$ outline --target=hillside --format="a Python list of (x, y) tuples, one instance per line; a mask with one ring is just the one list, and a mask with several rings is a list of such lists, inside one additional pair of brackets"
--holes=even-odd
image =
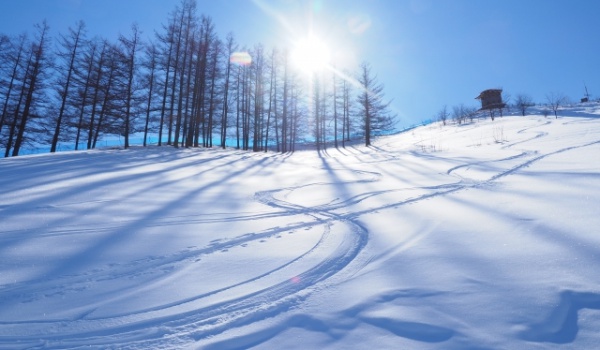
[(356, 146), (323, 152), (303, 151), (292, 154), (254, 153), (231, 150), (157, 147), (68, 152), (0, 159), (0, 349), (77, 349), (81, 348), (158, 349), (556, 349), (590, 349), (600, 343), (600, 235), (600, 106), (590, 104), (561, 110), (558, 119), (542, 117), (535, 108), (528, 117), (511, 116), (461, 125), (430, 125), (376, 140), (373, 147)]

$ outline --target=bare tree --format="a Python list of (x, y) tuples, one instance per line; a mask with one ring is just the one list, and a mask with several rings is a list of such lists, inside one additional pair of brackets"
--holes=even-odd
[(59, 136), (62, 126), (62, 122), (69, 97), (73, 74), (75, 70), (80, 46), (84, 39), (84, 35), (85, 25), (83, 21), (79, 21), (75, 29), (69, 27), (67, 36), (60, 35), (60, 43), (61, 51), (57, 54), (62, 60), (58, 70), (60, 75), (57, 83), (59, 96), (61, 103), (52, 140), (51, 148), (50, 152), (55, 152), (59, 140)]
[[(161, 46), (162, 58), (159, 62), (165, 72), (164, 79), (162, 83), (163, 91), (162, 90), (161, 108), (158, 139), (158, 145), (162, 146), (163, 131), (167, 109), (167, 102), (170, 84), (171, 63), (174, 55), (174, 40), (176, 24), (175, 26), (177, 15), (177, 9), (172, 16), (168, 25), (164, 28), (166, 31), (166, 35), (156, 34), (158, 42)], [(169, 116), (168, 121), (172, 120)], [(169, 126), (168, 133), (171, 130)], [(168, 138), (170, 139), (170, 134)]]
[[(98, 122), (96, 124), (91, 148), (95, 148), (100, 134), (106, 130), (110, 130), (113, 126), (107, 122), (112, 110), (115, 108), (116, 93), (118, 92), (115, 86), (118, 85), (118, 81), (120, 73), (118, 50), (115, 46), (110, 44), (105, 41), (103, 47), (102, 51), (106, 51), (106, 59), (102, 58), (98, 60), (97, 65), (98, 74), (95, 76), (99, 84), (95, 87), (101, 90), (102, 96), (102, 100), (99, 109)], [(100, 79), (100, 73), (105, 76), (105, 79)]]
[(215, 120), (215, 116), (219, 102), (220, 97), (219, 84), (218, 82), (222, 74), (220, 70), (220, 59), (223, 49), (223, 42), (217, 38), (212, 40), (210, 49), (209, 62), (207, 74), (208, 86), (207, 97), (208, 107), (207, 139), (205, 142), (206, 147), (213, 147), (213, 135)]
[(151, 117), (151, 112), (154, 110), (152, 102), (155, 96), (156, 74), (157, 69), (159, 52), (155, 43), (149, 43), (146, 47), (143, 65), (146, 71), (144, 75), (144, 82), (147, 87), (147, 98), (146, 105), (144, 129), (143, 146), (147, 146), (147, 141)]
[(232, 65), (231, 58), (233, 54), (237, 48), (233, 34), (229, 33), (226, 39), (226, 50), (225, 52), (227, 61), (225, 71), (223, 91), (223, 107), (221, 119), (221, 146), (224, 150), (226, 147), (226, 143), (228, 122), (229, 104), (230, 81), (231, 71)]
[(529, 107), (534, 106), (533, 100), (532, 99), (529, 95), (523, 94), (518, 94), (516, 97), (515, 104), (517, 108), (521, 111), (523, 117), (524, 115), (525, 117), (526, 112)]
[(102, 84), (104, 77), (104, 72), (106, 68), (107, 60), (107, 56), (109, 55), (110, 47), (107, 40), (94, 40), (98, 43), (93, 43), (89, 44), (88, 54), (93, 58), (94, 57), (93, 53), (98, 49), (99, 53), (96, 60), (92, 60), (92, 74), (85, 74), (91, 78), (85, 83), (93, 89), (91, 104), (92, 109), (91, 111), (88, 128), (87, 143), (87, 149), (93, 148), (94, 144), (94, 133), (96, 120), (96, 116), (99, 110), (99, 105), (103, 95), (103, 88)]
[(25, 46), (27, 41), (25, 35), (18, 36), (18, 44), (13, 44), (9, 38), (5, 36), (2, 36), (2, 46), (0, 53), (1, 66), (6, 68), (7, 81), (3, 82), (6, 84), (6, 90), (2, 92), (4, 101), (3, 103), (2, 114), (0, 118), (0, 135), (1, 135), (3, 127), (8, 120), (9, 110), (9, 105), (13, 97), (13, 91), (17, 90), (17, 86), (21, 72), (21, 68), (24, 54), (26, 56), (26, 50)]
[(345, 142), (350, 141), (351, 129), (352, 125), (351, 120), (351, 85), (347, 79), (342, 79), (342, 112), (342, 147), (345, 147)]
[[(271, 57), (270, 62), (267, 68), (269, 69), (270, 73), (269, 85), (268, 102), (266, 122), (265, 130), (266, 134), (264, 140), (264, 150), (266, 153), (268, 149), (269, 137), (269, 133), (271, 126), (271, 115), (276, 113), (277, 103), (276, 105), (277, 83), (277, 70), (278, 66), (276, 61), (277, 57), (277, 52), (274, 48), (271, 52)], [(277, 124), (274, 129), (277, 130)]]
[(564, 104), (566, 100), (566, 97), (561, 93), (553, 92), (551, 93), (546, 95), (546, 99), (548, 103), (555, 115), (556, 120), (557, 118), (557, 111), (562, 104)]
[[(173, 127), (173, 120), (175, 105), (175, 100), (177, 92), (177, 79), (183, 79), (180, 73), (181, 68), (180, 59), (182, 47), (182, 34), (184, 29), (185, 19), (185, 1), (183, 4), (184, 10), (176, 9), (173, 15), (173, 25), (168, 27), (169, 32), (168, 36), (172, 42), (172, 44), (170, 44), (175, 46), (173, 68), (173, 77), (171, 81), (168, 119), (167, 144), (172, 145)], [(172, 55), (170, 51), (168, 55)]]
[(337, 74), (335, 71), (333, 74), (333, 80), (332, 84), (333, 92), (332, 100), (333, 106), (333, 120), (334, 124), (333, 127), (334, 143), (334, 147), (338, 149), (338, 85)]
[(443, 125), (446, 125), (447, 120), (449, 116), (449, 113), (446, 105), (444, 105), (441, 110), (437, 113), (437, 119), (440, 121), (442, 121)]
[[(468, 122), (468, 121), (472, 122), (481, 110), (476, 109), (478, 108), (465, 106), (464, 104), (460, 104), (460, 105), (452, 107), (452, 112), (451, 114), (453, 119), (456, 123), (461, 124)], [(494, 112), (489, 112), (492, 113)]]
[[(88, 46), (89, 47), (84, 53), (82, 62), (83, 66), (76, 70), (81, 74), (78, 94), (77, 92), (79, 101), (74, 101), (73, 103), (79, 111), (78, 121), (76, 127), (75, 150), (78, 149), (81, 135), (84, 124), (85, 110), (89, 103), (88, 100), (91, 94), (91, 89), (93, 89), (93, 85), (91, 84), (92, 76), (94, 72), (93, 68), (97, 57), (96, 53), (98, 48), (98, 43), (95, 41), (91, 41)], [(89, 145), (89, 138), (88, 143)]]
[(473, 122), (478, 113), (479, 112), (477, 108), (472, 106), (470, 107), (463, 107), (463, 111), (464, 115), (463, 117), (464, 119), (469, 118), (470, 122)]
[(211, 73), (215, 73), (215, 79), (217, 72), (212, 70), (211, 59), (215, 57), (213, 54), (214, 42), (217, 38), (214, 24), (211, 18), (206, 16), (202, 16), (200, 27), (200, 42), (198, 46), (196, 71), (195, 76), (195, 117), (194, 121), (195, 125), (195, 136), (194, 146), (198, 146), (201, 136), (203, 146), (208, 147), (209, 143), (209, 136), (212, 140), (209, 130), (212, 126), (207, 117), (210, 108), (215, 106), (210, 106), (210, 96), (211, 90), (214, 93), (209, 82), (213, 82), (211, 79)]
[[(281, 152), (284, 153), (288, 152), (291, 148), (293, 140), (291, 129), (293, 128), (293, 123), (290, 123), (290, 119), (292, 102), (290, 98), (290, 94), (291, 86), (290, 82), (291, 80), (289, 56), (289, 52), (285, 51), (282, 58), (283, 62), (283, 73), (281, 107)], [(277, 147), (277, 151), (280, 150), (278, 141)], [(275, 97), (275, 104), (277, 100)], [(276, 105), (275, 108), (277, 110)], [(277, 117), (276, 122), (277, 124)]]
[(137, 63), (138, 57), (138, 52), (141, 47), (141, 43), (140, 32), (137, 24), (133, 24), (131, 36), (129, 38), (122, 36), (119, 37), (119, 41), (121, 45), (121, 53), (124, 60), (123, 62), (125, 70), (125, 87), (123, 99), (125, 99), (124, 122), (124, 126), (123, 135), (125, 139), (124, 144), (125, 149), (129, 147), (129, 136), (134, 130), (133, 124), (134, 120), (134, 105), (136, 102), (136, 88), (134, 84), (134, 80), (137, 75), (138, 67)]
[(313, 86), (312, 88), (313, 92), (313, 98), (314, 104), (312, 108), (313, 113), (314, 125), (314, 134), (316, 146), (318, 152), (321, 148), (321, 144), (322, 142), (321, 137), (322, 133), (321, 128), (322, 125), (321, 120), (323, 117), (322, 109), (323, 105), (322, 99), (322, 85), (320, 79), (314, 77), (312, 82)]
[(20, 122), (17, 127), (17, 133), (15, 143), (12, 154), (12, 156), (18, 156), (21, 147), (25, 139), (25, 131), (32, 116), (37, 103), (43, 103), (44, 95), (44, 76), (47, 72), (50, 65), (49, 58), (49, 36), (48, 38), (49, 27), (45, 21), (41, 24), (36, 26), (38, 31), (37, 36), (37, 41), (32, 45), (29, 63), (30, 70), (25, 78), (27, 83), (26, 93), (23, 110), (20, 114)]
[(260, 151), (262, 146), (262, 140), (264, 105), (264, 91), (265, 79), (264, 75), (265, 67), (265, 60), (264, 49), (262, 45), (256, 45), (254, 52), (253, 66), (254, 84), (254, 102), (253, 125), (254, 130), (253, 137), (253, 151)]
[(307, 109), (299, 106), (299, 102), (302, 98), (303, 94), (299, 86), (299, 83), (294, 74), (290, 74), (289, 87), (290, 92), (289, 93), (290, 96), (288, 104), (290, 105), (289, 112), (289, 142), (288, 151), (293, 152), (295, 151), (296, 142), (300, 136), (297, 135), (308, 132), (306, 130), (302, 130), (301, 127), (307, 128), (307, 123), (302, 121), (307, 119)]
[(186, 98), (189, 96), (189, 84), (186, 84), (186, 76), (188, 79), (188, 83), (191, 76), (192, 57), (190, 48), (193, 47), (195, 24), (196, 20), (194, 15), (196, 3), (192, 1), (184, 1), (182, 5), (183, 6), (182, 13), (180, 40), (183, 40), (182, 55), (183, 60), (179, 69), (179, 93), (177, 107), (177, 117), (175, 123), (174, 147), (179, 147), (181, 130), (183, 121), (183, 114), (189, 112), (184, 107), (184, 94)]

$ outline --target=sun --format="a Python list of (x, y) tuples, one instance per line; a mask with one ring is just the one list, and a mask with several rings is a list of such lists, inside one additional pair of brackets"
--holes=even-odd
[(327, 45), (323, 41), (316, 37), (311, 35), (299, 40), (295, 44), (291, 53), (291, 58), (295, 67), (307, 74), (312, 74), (320, 71), (326, 68), (330, 62), (330, 51)]

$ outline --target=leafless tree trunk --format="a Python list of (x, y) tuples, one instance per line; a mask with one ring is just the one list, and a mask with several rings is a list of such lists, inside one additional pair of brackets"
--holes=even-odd
[(148, 87), (148, 91), (146, 107), (146, 116), (145, 121), (144, 128), (143, 147), (147, 146), (147, 141), (149, 130), (150, 119), (152, 108), (152, 101), (154, 96), (155, 74), (157, 67), (158, 54), (158, 50), (155, 44), (151, 43), (146, 47), (146, 58), (145, 67), (147, 70), (146, 83)]
[(534, 105), (532, 99), (529, 95), (523, 94), (518, 94), (516, 97), (515, 104), (522, 114), (524, 117), (526, 113), (528, 108)]
[(167, 28), (167, 34), (163, 37), (159, 36), (159, 40), (166, 45), (165, 49), (167, 58), (164, 64), (165, 76), (163, 88), (163, 92), (161, 106), (160, 120), (159, 124), (158, 145), (161, 146), (163, 137), (163, 129), (164, 129), (167, 100), (170, 82), (171, 64), (173, 53), (174, 44), (175, 20), (176, 15), (174, 15), (172, 21)]
[(90, 45), (90, 50), (88, 55), (89, 56), (85, 58), (87, 62), (87, 66), (83, 69), (81, 73), (86, 75), (82, 80), (83, 84), (82, 89), (79, 105), (79, 114), (76, 133), (75, 146), (75, 150), (78, 150), (79, 142), (81, 134), (83, 127), (83, 122), (85, 113), (85, 109), (87, 105), (89, 92), (91, 85), (90, 83), (94, 64), (96, 57), (97, 44), (93, 41)]
[(50, 152), (55, 152), (59, 140), (59, 136), (62, 126), (62, 122), (64, 115), (66, 105), (69, 98), (69, 90), (71, 86), (73, 73), (74, 73), (78, 51), (80, 44), (83, 39), (85, 26), (84, 22), (80, 21), (75, 29), (70, 28), (68, 29), (69, 33), (67, 37), (61, 35), (60, 44), (64, 51), (60, 52), (59, 56), (66, 59), (65, 64), (59, 71), (66, 71), (66, 77), (62, 76), (59, 80), (59, 95), (61, 99), (61, 104), (52, 141)]
[(33, 105), (37, 102), (34, 100), (36, 93), (37, 93), (43, 90), (43, 79), (41, 79), (47, 68), (48, 48), (49, 44), (48, 35), (49, 28), (45, 20), (42, 24), (37, 26), (38, 32), (38, 39), (37, 43), (33, 45), (32, 50), (31, 73), (27, 78), (29, 83), (23, 111), (21, 116), (14, 148), (13, 149), (12, 156), (18, 156), (19, 152), (24, 140), (24, 135)]
[(222, 47), (221, 49), (222, 42), (217, 39), (212, 41), (212, 50), (209, 74), (208, 78), (210, 79), (210, 90), (208, 98), (208, 109), (207, 138), (206, 147), (212, 147), (213, 145), (214, 116), (217, 103), (216, 104), (217, 93), (217, 78), (219, 74), (219, 58), (221, 53)]
[(34, 54), (34, 50), (30, 48), (29, 53), (23, 73), (21, 76), (20, 81), (19, 97), (14, 108), (12, 121), (10, 125), (8, 138), (6, 142), (5, 157), (9, 157), (12, 148), (15, 135), (17, 132), (17, 127), (20, 116), (21, 108), (27, 94), (27, 79), (30, 74)]
[(231, 62), (231, 58), (236, 49), (236, 46), (233, 34), (229, 33), (226, 40), (226, 45), (227, 49), (226, 53), (227, 61), (224, 80), (223, 95), (223, 104), (221, 124), (221, 146), (224, 150), (226, 148), (226, 144), (228, 121), (229, 105), (229, 101), (230, 79), (232, 63)]
[(98, 60), (94, 64), (94, 78), (93, 82), (90, 82), (92, 87), (94, 91), (91, 104), (92, 108), (89, 125), (88, 126), (88, 134), (87, 149), (91, 149), (94, 145), (94, 132), (96, 120), (95, 121), (96, 114), (98, 110), (98, 105), (100, 102), (102, 87), (103, 74), (105, 69), (106, 61), (106, 56), (108, 55), (109, 47), (108, 43), (105, 39), (102, 43), (102, 48), (101, 48)]
[(186, 79), (192, 74), (191, 67), (192, 54), (190, 48), (194, 37), (195, 23), (195, 18), (194, 16), (196, 3), (192, 1), (184, 1), (182, 5), (182, 18), (181, 28), (182, 32), (179, 37), (185, 32), (185, 36), (183, 40), (182, 62), (181, 67), (178, 68), (179, 78), (179, 91), (177, 107), (177, 116), (175, 124), (175, 134), (173, 143), (174, 147), (179, 147), (183, 119), (183, 115), (188, 113), (188, 111), (184, 109), (184, 95), (189, 96), (189, 88), (186, 94), (186, 85), (188, 88), (190, 84), (186, 84)]
[(546, 95), (546, 99), (552, 110), (555, 115), (555, 119), (559, 118), (558, 117), (557, 114), (557, 110), (565, 103), (566, 97), (561, 93), (553, 92), (551, 93)]
[[(274, 102), (276, 107), (277, 81), (277, 73), (276, 52), (274, 48), (271, 53), (270, 72), (269, 95), (269, 100), (267, 112), (266, 129), (266, 134), (264, 142), (264, 151), (267, 152), (268, 148), (270, 125)], [(275, 111), (276, 114), (276, 108)]]
[[(289, 151), (288, 143), (291, 143), (292, 136), (290, 132), (292, 124), (289, 122), (290, 118), (291, 102), (289, 97), (290, 83), (289, 60), (289, 54), (286, 50), (283, 57), (283, 82), (282, 103), (281, 110), (282, 108), (281, 119), (281, 152), (285, 153)], [(279, 151), (279, 142), (278, 147), (277, 151)]]
[(129, 137), (133, 129), (133, 104), (136, 99), (136, 93), (134, 87), (134, 80), (136, 76), (137, 70), (136, 60), (137, 54), (140, 48), (140, 33), (137, 24), (133, 24), (132, 29), (131, 37), (127, 38), (123, 36), (120, 36), (119, 41), (122, 46), (123, 53), (125, 60), (126, 77), (125, 100), (124, 137), (124, 147), (129, 149)]
[(437, 115), (437, 119), (440, 121), (442, 121), (443, 125), (446, 125), (449, 114), (448, 110), (446, 105), (444, 105)]
[[(1, 136), (2, 129), (6, 122), (9, 111), (9, 104), (12, 98), (12, 94), (19, 77), (19, 69), (22, 63), (22, 58), (25, 52), (26, 35), (22, 35), (18, 38), (19, 44), (14, 46), (14, 51), (10, 52), (8, 48), (2, 50), (2, 64), (6, 66), (6, 67), (11, 66), (10, 75), (8, 86), (4, 100), (1, 118), (0, 119), (0, 134)], [(5, 37), (7, 46), (13, 46), (9, 39)]]
[(351, 127), (350, 114), (350, 85), (345, 78), (342, 82), (343, 107), (343, 115), (342, 138), (342, 147), (345, 147), (345, 142), (350, 140), (350, 131)]
[(333, 117), (334, 125), (333, 129), (334, 139), (334, 144), (335, 148), (338, 148), (338, 108), (337, 110), (338, 105), (337, 84), (336, 73), (334, 73), (333, 76)]
[(173, 78), (171, 84), (171, 92), (169, 108), (168, 125), (168, 131), (167, 144), (170, 145), (172, 144), (173, 129), (173, 117), (175, 109), (175, 100), (177, 92), (177, 79), (183, 79), (180, 75), (180, 66), (179, 62), (182, 43), (182, 36), (184, 25), (185, 14), (185, 10), (182, 9), (180, 18), (178, 21), (179, 26), (177, 32), (173, 34), (173, 38), (176, 38), (175, 61), (173, 65)]
[[(107, 50), (108, 57), (107, 62), (107, 76), (106, 81), (98, 87), (102, 89), (103, 97), (102, 104), (100, 110), (98, 122), (96, 126), (92, 144), (92, 148), (96, 148), (99, 137), (105, 126), (105, 121), (111, 107), (110, 104), (114, 96), (112, 91), (114, 87), (119, 68), (118, 59), (116, 56), (116, 48), (110, 45)], [(98, 69), (103, 69), (100, 65)]]

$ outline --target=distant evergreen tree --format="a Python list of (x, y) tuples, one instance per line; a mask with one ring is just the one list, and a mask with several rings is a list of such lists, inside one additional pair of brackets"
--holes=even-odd
[(370, 65), (364, 61), (360, 66), (358, 78), (361, 89), (357, 97), (357, 101), (359, 105), (359, 114), (362, 118), (364, 127), (365, 145), (370, 147), (372, 136), (383, 131), (389, 131), (393, 129), (395, 121), (395, 116), (391, 115), (389, 111), (389, 106), (390, 102), (384, 102), (383, 85), (378, 82), (376, 77), (372, 75)]

